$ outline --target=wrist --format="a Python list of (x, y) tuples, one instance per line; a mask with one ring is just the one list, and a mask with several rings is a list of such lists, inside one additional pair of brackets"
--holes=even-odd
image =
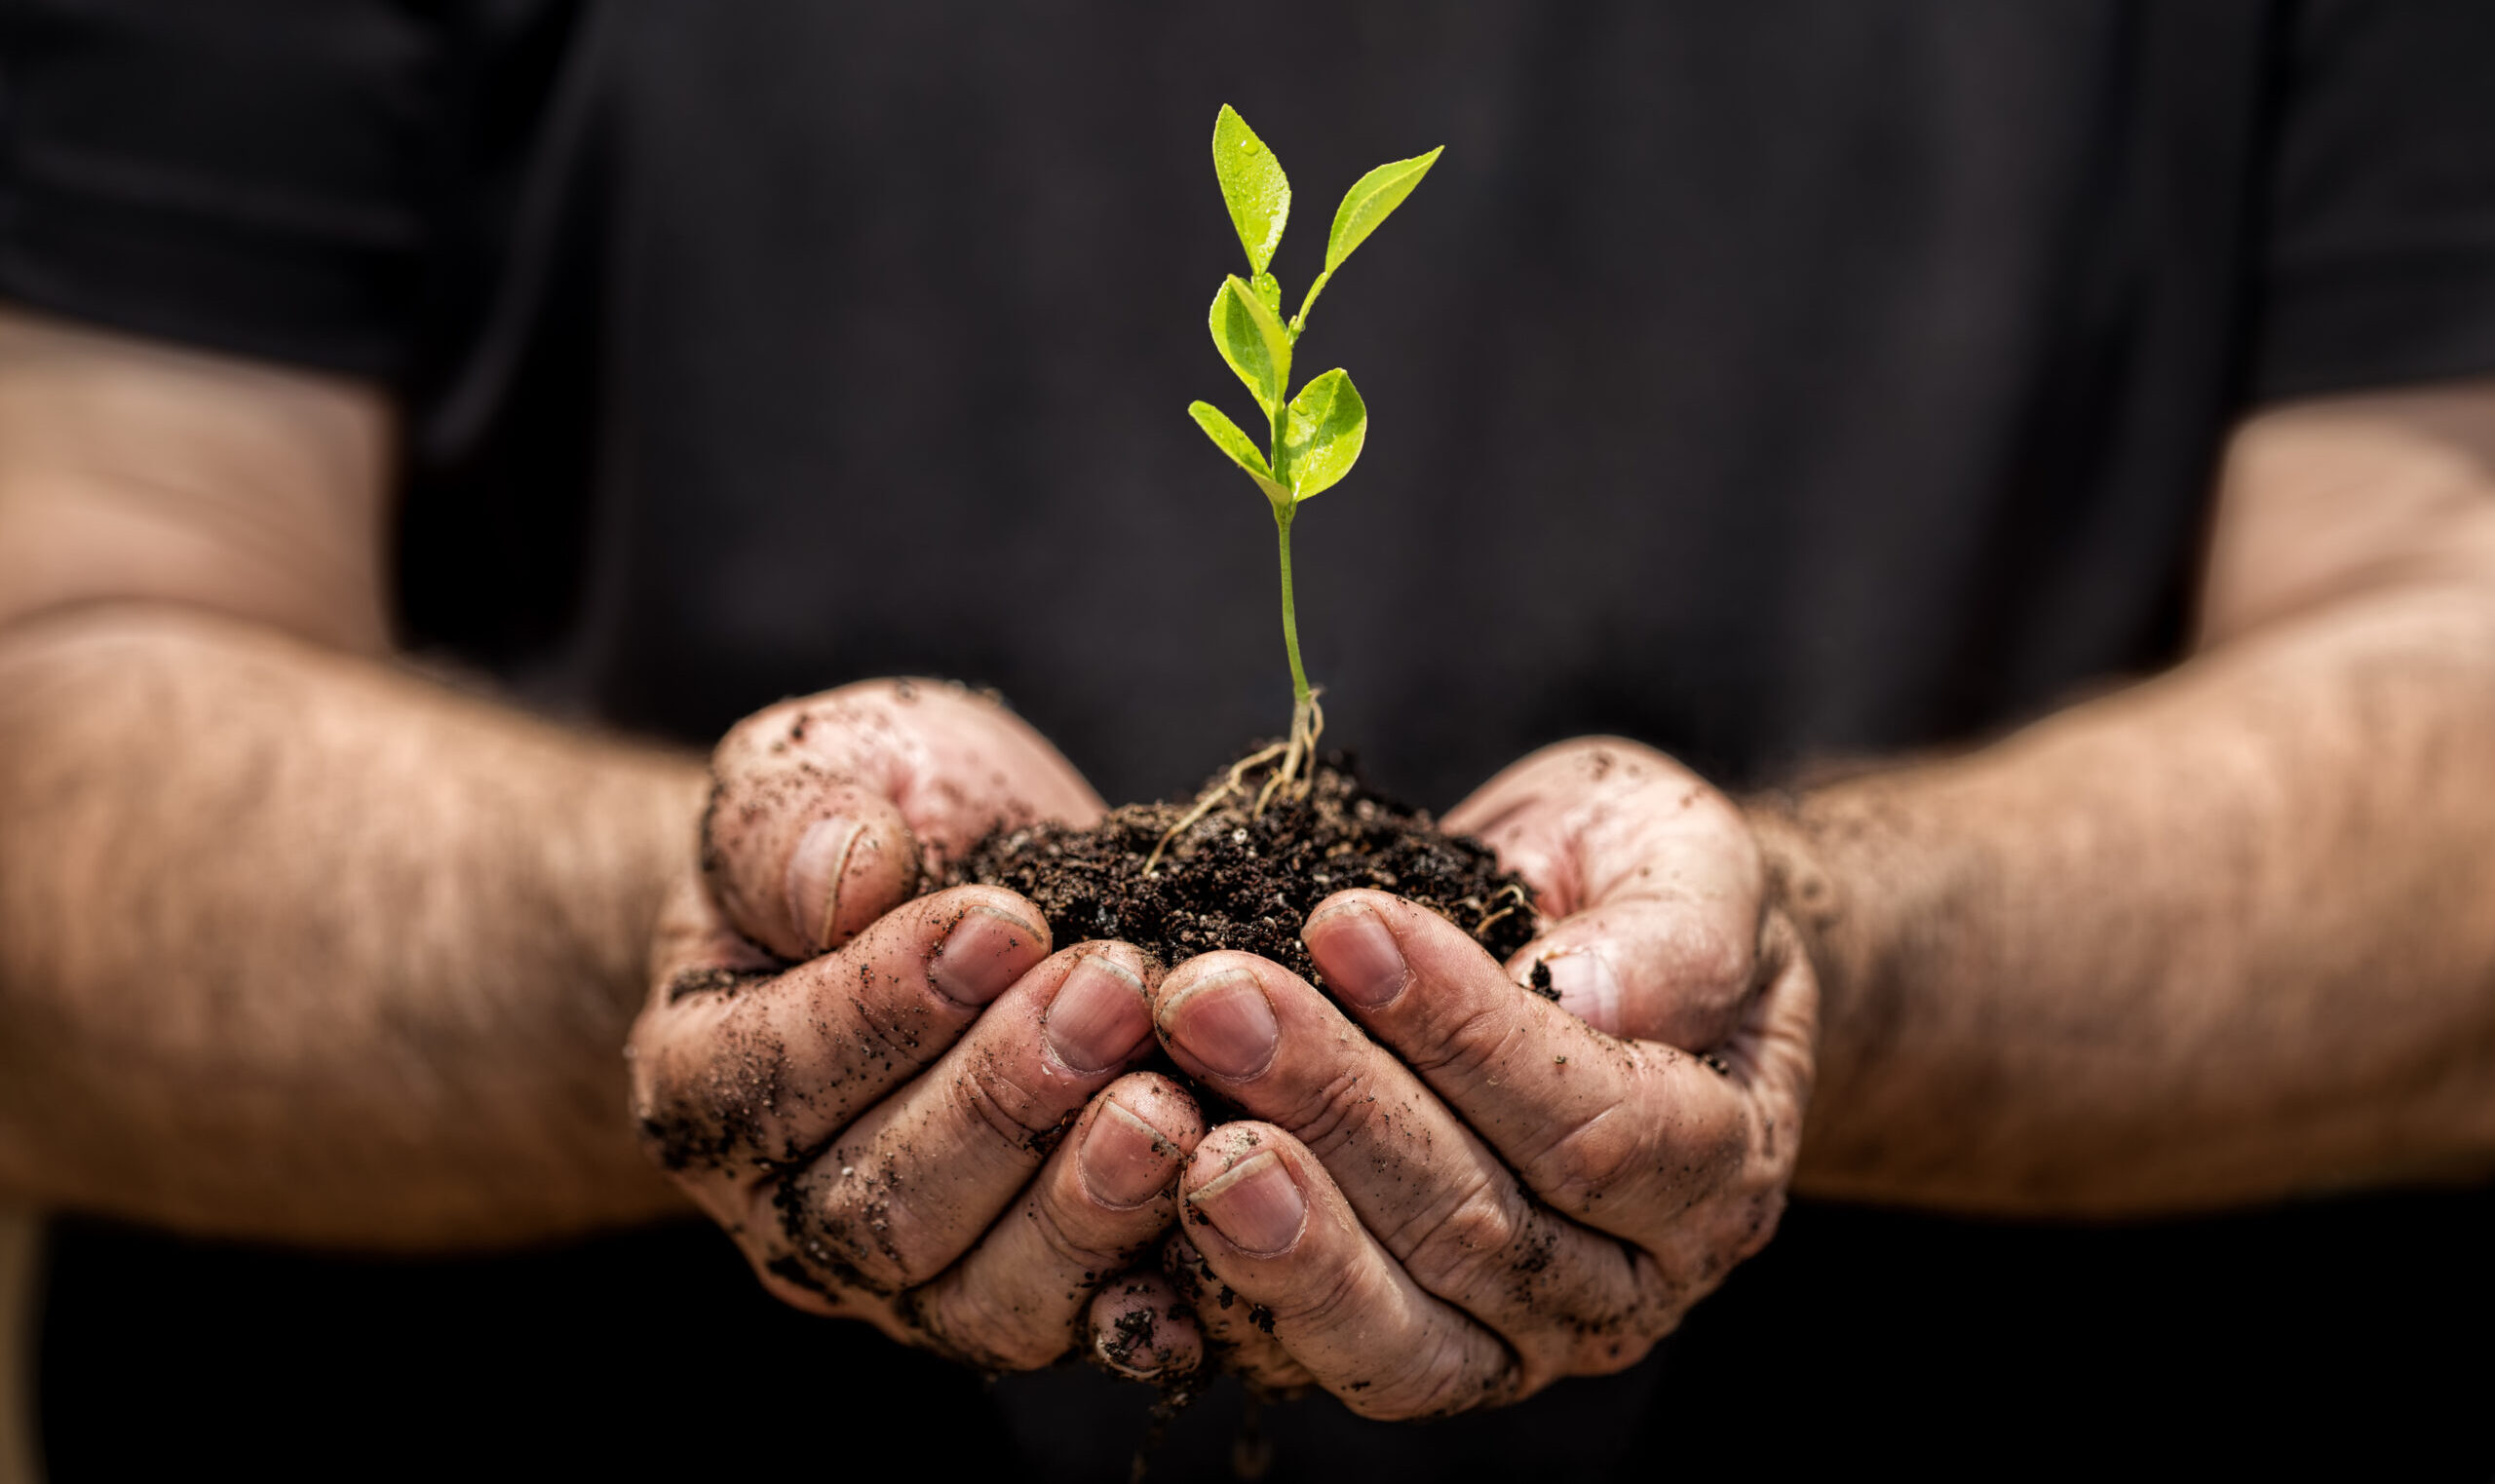
[(702, 764), (677, 753), (633, 749), (614, 757), (619, 825), (632, 831), (616, 856), (628, 873), (616, 883), (618, 918), (611, 931), (601, 929), (601, 961), (608, 964), (617, 984), (629, 990), (633, 1010), (655, 977), (655, 955), (662, 914), (670, 894), (685, 875), (700, 869), (702, 818), (710, 799), (711, 779)]
[(1842, 1120), (1862, 1084), (1860, 1072), (1879, 1056), (1895, 1023), (1894, 1008), (1885, 1006), (1889, 950), (1877, 884), (1876, 842), (1890, 834), (1867, 800), (1837, 791), (1781, 790), (1745, 799), (1742, 803), (1765, 863), (1767, 906), (1792, 923), (1811, 964), (1821, 994), (1813, 1123)]

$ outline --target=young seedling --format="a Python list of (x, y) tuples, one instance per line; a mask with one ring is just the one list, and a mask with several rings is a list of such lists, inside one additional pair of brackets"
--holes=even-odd
[(1293, 603), (1290, 534), (1298, 505), (1339, 482), (1353, 469), (1364, 442), (1367, 411), (1346, 371), (1329, 368), (1289, 393), (1291, 361), (1316, 301), (1347, 258), (1414, 189), (1443, 149), (1378, 167), (1355, 181), (1335, 213), (1322, 270), (1310, 285), (1297, 313), (1286, 323), (1281, 318), (1282, 288), (1268, 267), (1285, 231), (1290, 205), (1290, 186), (1276, 157), (1231, 106), (1218, 112), (1212, 141), (1213, 162), (1221, 192), (1248, 261), (1250, 277), (1227, 276), (1210, 308), (1210, 331), (1219, 354), (1251, 394), (1267, 429), (1264, 448), (1209, 401), (1193, 401), (1188, 412), (1217, 447), (1248, 474), (1269, 501), (1278, 531), (1283, 629), (1293, 688), (1293, 715), (1287, 742), (1246, 760), (1233, 772), (1232, 787), (1248, 769), (1281, 757), (1255, 802), (1256, 814), (1279, 793), (1306, 795), (1324, 717), (1301, 663)]

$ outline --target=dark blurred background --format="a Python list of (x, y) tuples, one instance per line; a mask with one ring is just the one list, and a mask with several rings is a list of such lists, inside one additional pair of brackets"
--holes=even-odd
[[(1448, 146), (1426, 185), (1327, 290), (1302, 364), (1349, 366), (1372, 409), (1363, 467), (1298, 524), (1300, 625), (1330, 724), (1386, 790), (1439, 809), (1532, 745), (1593, 730), (1636, 736), (1741, 788), (1819, 764), (1967, 742), (2175, 655), (2220, 438), (2243, 409), (2283, 398), (2485, 368), (2435, 299), (2436, 262), (2408, 251), (2495, 139), (2481, 115), (2399, 109), (2489, 73), (2475, 7), (1925, 0), (1211, 7), (616, 3), (0, 3), (0, 291), (58, 315), (391, 383), (411, 417), (398, 575), (408, 648), (555, 713), (699, 745), (759, 704), (870, 674), (936, 673), (997, 686), (1114, 799), (1175, 793), (1286, 715), (1266, 513), (1183, 418), (1189, 399), (1243, 402), (1204, 340), (1204, 304), (1239, 256), (1204, 158), (1215, 106), (1237, 104), (1292, 172), (1297, 215), (1275, 267), (1295, 303), (1341, 188), (1378, 161)], [(2495, 1199), (2421, 1192), (2134, 1227), (2000, 1225), (1799, 1202), (1778, 1240), (1637, 1370), (1557, 1389), (1512, 1414), (1398, 1429), (1357, 1423), (1323, 1398), (1266, 1409), (1273, 1475), (1634, 1477), (1695, 1469), (2305, 1473), (2486, 1478)], [(1142, 1431), (1144, 1396), (1074, 1371), (991, 1384), (771, 1304), (710, 1229), (622, 1235), (553, 1252), (416, 1262), (240, 1249), (74, 1219), (54, 1225), (40, 1333), (41, 1431), (59, 1481), (226, 1467), (271, 1477), (851, 1469), (870, 1457), (1074, 1479), (1120, 1474)], [(1177, 1421), (1162, 1466), (1174, 1478), (1228, 1471), (1241, 1399), (1225, 1389)]]

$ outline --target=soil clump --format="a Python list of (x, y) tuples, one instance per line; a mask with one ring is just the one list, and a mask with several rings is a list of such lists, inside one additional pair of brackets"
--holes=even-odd
[(1315, 982), (1316, 972), (1298, 933), (1311, 909), (1337, 891), (1371, 887), (1424, 904), (1463, 928), (1502, 963), (1531, 940), (1537, 924), (1530, 890), (1476, 840), (1442, 833), (1429, 815), (1368, 789), (1347, 754), (1335, 751), (1319, 760), (1305, 797), (1278, 797), (1254, 812), (1261, 773), (1225, 768), (1205, 788), (1225, 788), (1224, 798), (1170, 840), (1151, 875), (1145, 867), (1170, 831), (1201, 804), (1206, 796), (1122, 806), (1086, 830), (1046, 822), (992, 832), (949, 867), (940, 885), (983, 884), (1014, 890), (1042, 908), (1058, 946), (1106, 937), (1130, 942), (1173, 966), (1202, 953), (1230, 948), (1261, 955)]

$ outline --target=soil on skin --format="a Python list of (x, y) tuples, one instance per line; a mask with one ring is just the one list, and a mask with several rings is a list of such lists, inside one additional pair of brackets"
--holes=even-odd
[[(1058, 945), (1107, 937), (1132, 943), (1171, 966), (1202, 953), (1228, 948), (1259, 954), (1315, 982), (1316, 973), (1298, 933), (1311, 909), (1337, 891), (1372, 887), (1426, 905), (1468, 931), (1501, 963), (1531, 940), (1536, 923), (1529, 890), (1478, 842), (1441, 832), (1428, 816), (1365, 788), (1347, 755), (1334, 752), (1321, 761), (1306, 799), (1272, 802), (1258, 818), (1251, 811), (1264, 770), (1248, 773), (1244, 785), (1171, 842), (1153, 876), (1143, 870), (1157, 844), (1202, 796), (1121, 807), (1088, 830), (1048, 822), (993, 832), (950, 867), (941, 885), (985, 884), (1014, 890), (1042, 907)], [(1209, 789), (1229, 778), (1227, 767), (1207, 783)]]
[[(1299, 931), (1315, 905), (1339, 891), (1372, 887), (1425, 905), (1463, 928), (1502, 964), (1532, 940), (1537, 923), (1530, 890), (1476, 840), (1442, 833), (1429, 815), (1368, 790), (1346, 754), (1322, 759), (1306, 798), (1275, 801), (1258, 817), (1252, 807), (1266, 770), (1248, 771), (1238, 787), (1170, 843), (1152, 876), (1144, 868), (1169, 830), (1193, 810), (1204, 794), (1115, 809), (1089, 830), (1049, 822), (991, 832), (930, 886), (994, 885), (1018, 893), (1044, 910), (1056, 945), (1105, 938), (1124, 940), (1172, 965), (1222, 948), (1256, 953), (1319, 982)], [(1206, 1373), (1164, 1376), (1161, 1396), (1132, 1464), (1132, 1480), (1140, 1483), (1171, 1421), (1202, 1389)], [(1125, 1316), (1103, 1349), (1128, 1370), (1156, 1344), (1156, 1318), (1147, 1311)], [(1234, 1468), (1240, 1478), (1259, 1478), (1271, 1457), (1250, 1408), (1234, 1448)], [(1181, 1309), (1204, 1304), (1203, 1283), (1181, 1280)], [(1555, 1000), (1547, 971), (1539, 970), (1530, 990)], [(1252, 1307), (1250, 1320), (1271, 1334), (1271, 1313)], [(1206, 783), (1207, 791), (1230, 780), (1226, 767)], [(1237, 1296), (1224, 1284), (1217, 1299), (1227, 1309)]]

